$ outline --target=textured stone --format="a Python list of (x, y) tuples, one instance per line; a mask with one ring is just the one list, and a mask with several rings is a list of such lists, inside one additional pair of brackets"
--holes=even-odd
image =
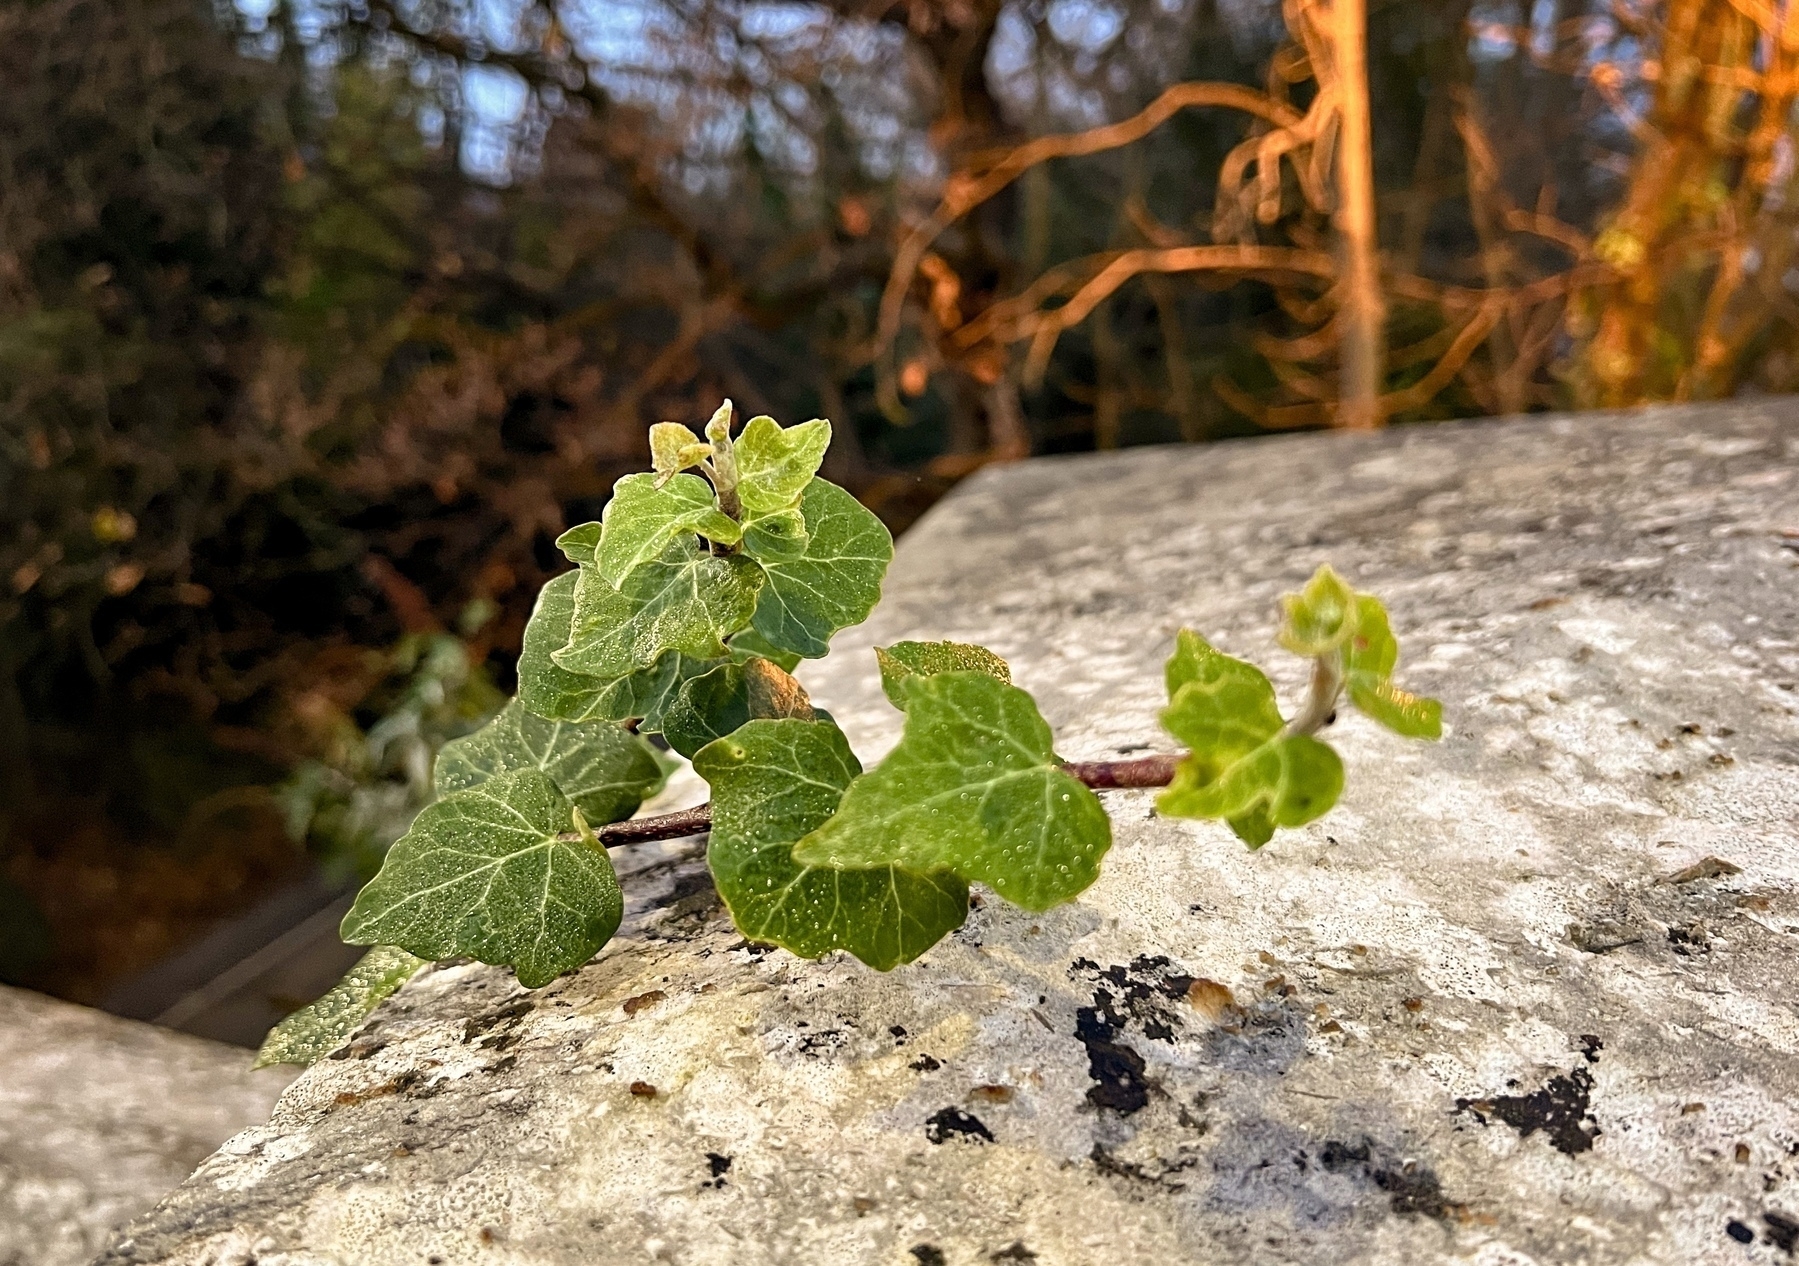
[(118, 1227), (155, 1204), (221, 1143), (247, 1126), (263, 1121), (295, 1070), (249, 1070), (249, 1052), (169, 1032), (23, 991), (0, 986), (0, 1263), (4, 1266), (76, 1266), (117, 1241)]
[(1443, 697), (1450, 733), (1437, 747), (1403, 742), (1350, 715), (1331, 728), (1350, 769), (1344, 802), (1328, 818), (1250, 855), (1220, 824), (1153, 820), (1147, 792), (1105, 792), (1118, 838), (1100, 881), (1077, 903), (1034, 917), (990, 899), (920, 963), (883, 976), (841, 957), (813, 964), (741, 943), (681, 846), (644, 858), (625, 932), (592, 965), (532, 994), (491, 968), (450, 964), (417, 977), (347, 1049), (296, 1081), (267, 1126), (241, 1133), (131, 1234), (136, 1261), (293, 1263), (1056, 1263), (1729, 1263), (1782, 1260), (1799, 1227), (1799, 646), (1799, 408), (1769, 403), (1305, 437), (1026, 463), (972, 479), (903, 541), (882, 609), (805, 677), (869, 759), (899, 732), (866, 646), (909, 636), (987, 643), (1038, 696), (1069, 760), (1159, 747), (1160, 664), (1181, 624), (1268, 665), (1289, 702), (1302, 688), (1300, 666), (1274, 649), (1274, 600), (1326, 559), (1391, 604), (1406, 685)]

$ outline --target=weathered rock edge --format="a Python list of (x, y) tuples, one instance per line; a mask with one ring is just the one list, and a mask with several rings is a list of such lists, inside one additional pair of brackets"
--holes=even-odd
[(1147, 792), (1106, 792), (1118, 839), (1102, 879), (1078, 904), (1035, 917), (990, 901), (919, 964), (883, 977), (843, 958), (812, 964), (740, 943), (693, 860), (655, 860), (673, 906), (639, 911), (597, 961), (536, 994), (479, 965), (429, 970), (384, 1007), (348, 1049), (298, 1080), (267, 1125), (234, 1138), (102, 1261), (194, 1263), (1045, 1263), (1732, 1263), (1783, 1259), (1799, 1232), (1799, 838), (1799, 408), (1773, 402), (1329, 435), (1027, 463), (974, 478), (904, 539), (883, 608), (807, 678), (870, 759), (898, 732), (864, 647), (909, 636), (976, 640), (1007, 656), (1077, 761), (1158, 744), (1159, 666), (1180, 624), (1273, 667), (1286, 699), (1299, 695), (1298, 666), (1273, 650), (1273, 599), (1327, 559), (1392, 606), (1406, 685), (1444, 697), (1451, 733), (1435, 749), (1400, 741), (1351, 716), (1334, 727), (1350, 770), (1342, 807), (1252, 856), (1219, 825), (1152, 820)]
[(117, 1240), (121, 1225), (154, 1206), (222, 1142), (266, 1116), (295, 1072), (291, 1069), (250, 1070), (246, 1051), (0, 985), (0, 1262), (10, 1266), (77, 1266)]

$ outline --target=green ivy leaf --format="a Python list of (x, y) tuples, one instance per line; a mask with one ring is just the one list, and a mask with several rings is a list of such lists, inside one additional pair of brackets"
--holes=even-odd
[(579, 564), (592, 564), (595, 560), (595, 552), (602, 535), (603, 525), (599, 522), (590, 522), (570, 527), (558, 537), (555, 543), (557, 547), (571, 562)]
[(800, 507), (809, 536), (804, 553), (791, 559), (770, 559), (762, 564), (768, 579), (754, 613), (754, 629), (773, 647), (811, 659), (825, 655), (834, 632), (864, 621), (879, 599), (881, 583), (892, 556), (892, 538), (880, 520), (842, 489), (816, 477), (805, 487)]
[(948, 868), (968, 880), (983, 882), (1012, 903), (1037, 911), (1071, 899), (1093, 882), (1111, 841), (1110, 822), (1094, 794), (1060, 767), (1053, 753), (1051, 731), (1027, 693), (984, 673), (963, 671), (914, 679), (905, 689), (907, 717), (901, 741), (877, 768), (855, 780), (836, 815), (801, 841), (793, 855), (801, 864), (848, 868), (890, 863), (918, 873)]
[[(514, 967), (520, 984), (533, 989), (588, 961), (615, 932), (622, 918), (623, 900), (611, 862), (578, 813), (547, 775), (534, 768), (497, 776), (426, 807), (388, 853), (380, 873), (361, 891), (342, 924), (341, 935), (347, 943), (394, 945), (431, 960), (463, 954), (491, 964)], [(583, 837), (572, 841), (559, 838), (572, 828)]]
[(725, 545), (735, 544), (743, 536), (739, 523), (719, 511), (711, 485), (697, 475), (677, 474), (662, 481), (652, 474), (631, 474), (618, 480), (603, 513), (604, 532), (593, 555), (600, 577), (616, 589), (636, 567), (655, 560), (673, 543), (697, 534)]
[(569, 643), (579, 572), (571, 571), (551, 579), (542, 590), (525, 629), (517, 667), (520, 703), (529, 713), (548, 719), (580, 723), (644, 718), (646, 730), (660, 728), (651, 723), (686, 674), (706, 662), (667, 654), (650, 667), (610, 679), (568, 671), (556, 664), (551, 656)]
[(704, 745), (731, 733), (751, 720), (790, 718), (812, 720), (815, 713), (803, 688), (790, 674), (766, 659), (754, 659), (721, 666), (686, 681), (664, 712), (661, 732), (674, 750), (691, 759)]
[(829, 820), (861, 768), (840, 731), (828, 721), (755, 720), (699, 751), (693, 767), (712, 786), (713, 826), (707, 857), (719, 892), (743, 934), (812, 959), (841, 948), (880, 971), (913, 960), (964, 921), (968, 906), (967, 884), (946, 870), (916, 873), (890, 865), (834, 870), (795, 861), (793, 844)]
[(520, 702), (534, 714), (548, 718), (582, 721), (611, 717), (601, 702), (609, 682), (569, 671), (558, 667), (550, 656), (568, 643), (574, 610), (574, 592), (580, 573), (570, 571), (550, 579), (540, 591), (525, 629), (517, 668)]
[(750, 420), (733, 443), (739, 482), (737, 492), (746, 511), (753, 517), (782, 511), (793, 507), (816, 474), (831, 440), (831, 423), (820, 418), (789, 428), (783, 428), (770, 416), (758, 416)]
[(1254, 849), (1266, 843), (1276, 827), (1297, 827), (1322, 815), (1335, 803), (1343, 783), (1342, 764), (1331, 747), (1309, 736), (1287, 736), (1272, 686), (1259, 668), (1215, 651), (1197, 633), (1183, 629), (1165, 672), (1172, 700), (1161, 716), (1165, 727), (1191, 750), (1178, 766), (1175, 779), (1157, 801), (1157, 811), (1166, 816), (1226, 820), (1236, 834)]
[(1182, 762), (1167, 790), (1157, 799), (1157, 812), (1169, 817), (1223, 818), (1251, 849), (1267, 844), (1277, 827), (1298, 827), (1321, 816), (1335, 804), (1343, 785), (1343, 767), (1333, 748), (1317, 739), (1301, 735), (1270, 741), (1226, 768), (1216, 780), (1202, 784), (1193, 764)]
[(779, 562), (803, 556), (810, 537), (801, 513), (796, 507), (745, 520), (743, 527), (743, 543), (745, 551), (761, 562)]
[(653, 733), (660, 731), (663, 712), (684, 681), (709, 669), (717, 660), (696, 658), (671, 652), (664, 655), (652, 666), (611, 682), (606, 701), (611, 720), (639, 719), (641, 732)]
[(685, 539), (670, 544), (658, 558), (635, 567), (616, 589), (593, 568), (582, 567), (574, 596), (574, 613), (569, 644), (550, 656), (559, 667), (604, 678), (621, 677), (655, 664), (669, 650), (701, 659), (722, 658), (726, 653), (723, 638), (750, 623), (764, 579), (762, 569), (743, 555), (715, 556)]
[[(1165, 727), (1192, 750), (1189, 759), (1197, 764), (1208, 781), (1279, 733), (1284, 724), (1272, 686), (1262, 671), (1253, 665), (1218, 652), (1193, 630), (1182, 628), (1177, 635), (1175, 651), (1165, 667), (1165, 681), (1172, 705), (1161, 714)], [(1182, 691), (1190, 691), (1191, 699), (1214, 698), (1217, 702), (1209, 706), (1194, 702), (1178, 709), (1173, 704), (1184, 697)]]
[(311, 1065), (340, 1047), (352, 1035), (376, 1006), (429, 963), (395, 946), (376, 946), (361, 958), (340, 981), (319, 999), (287, 1016), (268, 1033), (251, 1067), (258, 1068), (279, 1064)]
[(876, 647), (875, 652), (881, 675), (883, 689), (895, 707), (905, 710), (905, 687), (909, 680), (950, 672), (981, 672), (1009, 684), (1011, 680), (1009, 665), (994, 653), (981, 646), (945, 641), (903, 641), (886, 648)]
[(664, 710), (661, 733), (674, 751), (690, 759), (705, 745), (733, 731), (751, 719), (749, 700), (740, 664), (721, 666), (685, 682)]
[(775, 647), (752, 627), (733, 635), (728, 642), (728, 649), (733, 659), (740, 663), (752, 658), (763, 658), (775, 663), (788, 673), (792, 673), (802, 661), (802, 656)]
[(433, 777), (437, 795), (446, 796), (518, 769), (541, 769), (590, 822), (604, 824), (628, 818), (664, 781), (663, 769), (649, 745), (640, 737), (611, 722), (580, 724), (536, 717), (515, 699), (481, 730), (446, 744), (438, 755)]
[(1350, 699), (1364, 714), (1402, 736), (1435, 740), (1441, 737), (1441, 702), (1412, 694), (1394, 686), (1390, 679), (1398, 660), (1398, 644), (1391, 631), (1388, 615), (1382, 603), (1372, 595), (1358, 593), (1355, 631), (1343, 648), (1344, 676)]
[(1300, 593), (1287, 596), (1281, 600), (1285, 617), (1277, 638), (1282, 646), (1298, 655), (1313, 657), (1325, 654), (1342, 645), (1354, 632), (1357, 613), (1356, 594), (1328, 564), (1320, 566)]

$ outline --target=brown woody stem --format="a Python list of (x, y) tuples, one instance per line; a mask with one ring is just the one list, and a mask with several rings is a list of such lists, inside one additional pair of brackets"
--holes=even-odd
[(661, 815), (611, 823), (596, 829), (600, 842), (606, 846), (618, 846), (684, 838), (706, 833), (711, 827), (711, 808), (710, 803)]
[[(1063, 768), (1085, 785), (1097, 790), (1162, 787), (1171, 781), (1181, 755), (1153, 755), (1128, 760), (1067, 763)], [(612, 847), (684, 838), (705, 833), (710, 830), (712, 818), (710, 804), (655, 816), (611, 823), (596, 829), (601, 845)], [(583, 837), (570, 831), (557, 838), (569, 842), (577, 842)]]
[(1153, 755), (1127, 760), (1087, 762), (1072, 762), (1063, 766), (1066, 771), (1090, 788), (1097, 789), (1151, 788), (1166, 786), (1171, 782), (1182, 755)]

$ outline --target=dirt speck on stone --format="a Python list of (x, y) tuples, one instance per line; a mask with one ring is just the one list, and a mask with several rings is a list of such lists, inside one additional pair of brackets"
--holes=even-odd
[(1215, 1023), (1230, 1010), (1236, 1008), (1236, 1000), (1231, 990), (1220, 982), (1204, 977), (1198, 977), (1188, 986), (1187, 999), (1195, 1011), (1207, 1021)]
[(1665, 877), (1661, 882), (1672, 885), (1681, 885), (1707, 879), (1714, 879), (1742, 873), (1741, 867), (1724, 859), (1713, 856), (1709, 856)]
[(627, 998), (621, 1003), (621, 1008), (627, 1016), (634, 1016), (639, 1012), (655, 1006), (665, 1000), (668, 994), (662, 990), (652, 990)]

